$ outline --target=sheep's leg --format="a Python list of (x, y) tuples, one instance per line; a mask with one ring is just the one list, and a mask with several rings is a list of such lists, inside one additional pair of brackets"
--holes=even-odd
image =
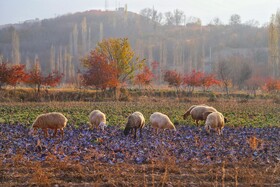
[(54, 132), (53, 137), (56, 137), (57, 131), (57, 129), (55, 129)]
[(48, 129), (43, 129), (44, 133), (44, 135), (47, 139), (48, 135)]
[(134, 139), (136, 139), (137, 128), (134, 128), (135, 132), (134, 130)]
[(196, 125), (199, 126), (199, 124), (198, 120), (195, 120)]
[(142, 139), (142, 128), (140, 126), (140, 136)]
[(64, 136), (64, 130), (62, 129), (60, 129), (61, 135), (63, 140)]
[(218, 135), (221, 135), (222, 134), (221, 129), (217, 129), (218, 133)]
[(38, 133), (37, 128), (34, 128), (33, 132), (33, 136), (34, 135)]

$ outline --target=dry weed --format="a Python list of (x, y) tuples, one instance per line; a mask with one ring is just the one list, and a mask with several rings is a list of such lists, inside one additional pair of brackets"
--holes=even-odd
[(256, 136), (251, 136), (253, 137), (248, 138), (248, 142), (252, 150), (255, 150), (259, 148), (259, 146), (260, 148), (263, 142), (262, 140), (257, 138)]

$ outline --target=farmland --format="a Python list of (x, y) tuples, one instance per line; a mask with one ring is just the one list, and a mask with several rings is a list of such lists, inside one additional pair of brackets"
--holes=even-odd
[[(69, 184), (76, 185), (82, 184), (87, 185), (124, 186), (150, 186), (154, 185), (179, 186), (240, 185), (244, 186), (253, 185), (271, 185), (280, 183), (279, 151), (280, 147), (279, 131), (280, 119), (279, 105), (271, 100), (253, 99), (245, 100), (220, 98), (217, 102), (208, 102), (207, 98), (195, 97), (185, 101), (171, 98), (165, 99), (149, 99), (144, 97), (131, 102), (43, 102), (35, 103), (13, 102), (0, 104), (0, 169), (0, 184), (5, 185), (65, 185)], [(135, 111), (141, 111), (144, 115), (147, 123), (150, 115), (155, 111), (166, 113), (175, 124), (178, 131), (163, 133), (156, 135), (147, 125), (143, 132), (143, 137), (135, 140), (131, 136), (125, 137), (122, 132), (128, 115)], [(213, 106), (223, 113), (229, 121), (226, 125), (222, 137), (215, 134), (206, 135), (201, 122), (201, 127), (196, 127), (191, 119), (183, 120), (182, 115), (192, 104), (204, 103)], [(44, 138), (43, 133), (39, 131), (39, 135), (32, 136), (28, 134), (30, 126), (38, 114), (53, 111), (61, 112), (69, 119), (64, 139), (54, 138)], [(89, 130), (88, 125), (88, 115), (92, 109), (99, 109), (107, 114), (108, 126), (104, 133), (98, 130)]]
[(229, 120), (228, 126), (233, 126), (237, 127), (244, 126), (260, 127), (275, 126), (279, 126), (280, 122), (280, 115), (279, 104), (275, 103), (271, 100), (261, 99), (242, 100), (234, 99), (221, 99), (216, 102), (207, 102), (207, 98), (198, 98), (187, 100), (187, 102), (178, 100), (174, 98), (169, 98), (157, 99), (152, 101), (146, 98), (138, 99), (134, 102), (42, 102), (36, 103), (32, 102), (28, 103), (17, 102), (1, 103), (0, 106), (0, 123), (16, 124), (18, 123), (28, 125), (32, 124), (38, 114), (54, 111), (62, 112), (68, 119), (70, 124), (77, 126), (88, 123), (88, 114), (94, 109), (99, 109), (107, 114), (108, 124), (112, 126), (120, 126), (124, 124), (128, 115), (136, 111), (141, 111), (147, 120), (154, 111), (159, 111), (167, 114), (174, 123), (178, 123), (182, 125), (189, 125), (193, 124), (191, 119), (183, 120), (182, 114), (192, 105), (195, 104), (205, 103), (216, 108), (217, 110), (222, 112)]

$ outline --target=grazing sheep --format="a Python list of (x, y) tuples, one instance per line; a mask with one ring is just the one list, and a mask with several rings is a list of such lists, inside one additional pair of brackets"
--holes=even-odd
[(192, 109), (198, 106), (204, 106), (208, 107), (208, 105), (202, 104), (198, 105), (193, 105), (183, 114), (183, 118), (184, 120), (189, 116)]
[(36, 132), (38, 128), (41, 128), (44, 132), (45, 137), (48, 137), (48, 129), (54, 129), (55, 132), (54, 133), (53, 137), (55, 137), (59, 128), (60, 131), (63, 139), (64, 135), (64, 133), (63, 129), (66, 125), (68, 120), (67, 119), (63, 114), (56, 112), (52, 112), (50, 113), (42, 114), (38, 116), (32, 125), (32, 129)]
[(188, 115), (191, 115), (192, 119), (195, 121), (196, 125), (199, 125), (199, 121), (203, 121), (207, 119), (205, 117), (204, 119), (203, 113), (208, 112), (216, 112), (218, 111), (214, 108), (206, 105), (194, 105), (184, 114), (184, 118), (185, 120)]
[(106, 126), (107, 128), (106, 121), (106, 115), (99, 110), (94, 110), (90, 113), (89, 117), (89, 121), (91, 125), (91, 128), (95, 128), (94, 127), (98, 128), (98, 127), (103, 131)]
[(152, 127), (156, 129), (157, 129), (157, 133), (158, 133), (158, 129), (174, 129), (176, 132), (176, 129), (174, 125), (170, 120), (168, 116), (162, 113), (158, 112), (154, 112), (150, 117), (151, 128)]
[(128, 122), (127, 120), (126, 126), (124, 130), (124, 135), (128, 135), (131, 130), (132, 132), (134, 128), (135, 131), (134, 132), (134, 139), (136, 139), (136, 134), (138, 127), (140, 130), (140, 136), (142, 139), (142, 129), (145, 125), (145, 119), (142, 113), (140, 112), (135, 112), (128, 117)]
[(190, 111), (195, 107), (199, 105), (192, 105), (183, 115), (183, 119), (185, 120), (190, 114)]
[(210, 129), (214, 129), (218, 134), (219, 136), (222, 132), (223, 127), (224, 128), (225, 121), (226, 123), (227, 121), (226, 117), (225, 119), (222, 113), (218, 112), (210, 112), (208, 111), (203, 114), (206, 119), (205, 126), (205, 130), (206, 128), (207, 133), (210, 133)]

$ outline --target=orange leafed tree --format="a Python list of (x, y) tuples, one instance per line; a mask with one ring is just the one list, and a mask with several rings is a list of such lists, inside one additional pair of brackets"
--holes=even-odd
[(2, 87), (6, 84), (7, 84), (10, 74), (10, 68), (9, 68), (7, 63), (3, 62), (1, 63), (0, 64), (0, 89), (2, 89)]
[(54, 71), (48, 74), (48, 75), (44, 77), (43, 85), (45, 86), (49, 86), (53, 87), (58, 85), (61, 81), (63, 76), (63, 74), (58, 72), (59, 71)]
[(83, 65), (87, 68), (87, 71), (83, 74), (82, 79), (83, 79), (83, 83), (88, 86), (93, 86), (98, 89), (114, 88), (118, 86), (119, 84), (118, 74), (118, 70), (116, 64), (113, 60), (109, 62), (108, 63), (108, 58), (104, 55), (94, 50), (90, 54), (90, 55), (83, 59), (82, 60)]
[(202, 72), (197, 71), (193, 70), (190, 74), (187, 74), (185, 75), (183, 80), (184, 84), (190, 87), (190, 91), (192, 91), (193, 92), (195, 87), (202, 86), (202, 79), (204, 75)]
[(203, 87), (205, 92), (210, 87), (214, 85), (220, 85), (220, 81), (216, 79), (215, 75), (213, 74), (203, 74), (202, 78), (201, 79), (201, 84)]
[(0, 65), (0, 89), (5, 85), (10, 85), (16, 87), (17, 84), (21, 82), (25, 82), (28, 78), (28, 74), (24, 71), (25, 65), (20, 64), (16, 65), (11, 65), (7, 63), (3, 62)]
[(149, 68), (148, 66), (145, 66), (142, 72), (136, 75), (135, 81), (135, 85), (136, 84), (140, 86), (146, 86), (150, 85), (154, 76), (152, 72)]
[(10, 74), (11, 73), (8, 79), (8, 80), (7, 84), (12, 86), (16, 87), (17, 84), (21, 82), (26, 82), (28, 80), (29, 76), (25, 71), (24, 68), (25, 70), (25, 65), (19, 64), (17, 65), (13, 65), (10, 70)]
[(164, 81), (168, 82), (169, 86), (173, 86), (176, 87), (177, 91), (178, 91), (178, 90), (181, 85), (183, 80), (182, 81), (182, 77), (181, 74), (174, 70), (169, 70), (165, 72), (164, 77)]
[(269, 92), (276, 92), (280, 91), (280, 80), (269, 78), (271, 79), (268, 79), (265, 83), (265, 90), (267, 90)]
[(137, 70), (141, 70), (143, 68), (145, 61), (145, 59), (140, 59), (135, 53), (132, 49), (129, 42), (127, 38), (109, 38), (111, 39), (103, 40), (104, 41), (98, 43), (95, 49), (95, 52), (101, 55), (105, 59), (108, 64), (113, 63), (112, 66), (117, 69), (116, 70), (118, 82), (122, 85), (134, 79), (135, 73)]
[(55, 86), (61, 82), (63, 75), (63, 74), (56, 72), (57, 71), (49, 73), (47, 76), (44, 76), (41, 71), (40, 67), (38, 63), (37, 62), (29, 74), (28, 80), (26, 81), (28, 84), (35, 85), (36, 88), (38, 93), (40, 92), (41, 86)]

